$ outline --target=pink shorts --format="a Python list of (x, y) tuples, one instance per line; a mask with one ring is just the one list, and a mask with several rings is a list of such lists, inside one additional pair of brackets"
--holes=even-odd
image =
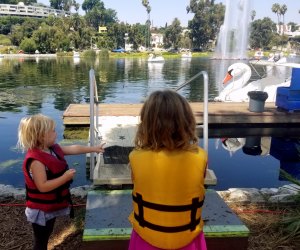
[[(151, 245), (145, 241), (133, 230), (131, 236), (128, 250), (159, 250), (160, 248), (155, 247)], [(191, 242), (191, 243), (184, 247), (177, 250), (207, 250), (206, 244), (203, 231)]]

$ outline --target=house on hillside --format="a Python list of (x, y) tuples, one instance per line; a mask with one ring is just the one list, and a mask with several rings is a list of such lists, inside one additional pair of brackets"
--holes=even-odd
[(284, 24), (286, 25), (280, 24), (282, 25), (276, 25), (277, 33), (281, 35), (286, 35), (290, 37), (300, 36), (300, 25), (295, 26), (297, 27), (296, 31), (290, 31), (292, 30), (292, 26), (290, 25)]
[(159, 48), (163, 47), (163, 34), (157, 33), (151, 33), (150, 42), (151, 47), (155, 48)]

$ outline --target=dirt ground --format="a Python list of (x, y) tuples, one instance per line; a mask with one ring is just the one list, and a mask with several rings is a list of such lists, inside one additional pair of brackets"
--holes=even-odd
[[(31, 225), (26, 221), (24, 201), (16, 201), (12, 199), (0, 199), (1, 203), (0, 210), (0, 250), (32, 250), (32, 245), (33, 235)], [(85, 206), (86, 200), (82, 199), (74, 198), (73, 201), (75, 205), (75, 218), (73, 219), (66, 217), (57, 218), (56, 221), (54, 231), (50, 239), (48, 246), (48, 250), (76, 250), (81, 249), (82, 236), (84, 225)]]
[[(293, 250), (300, 249), (300, 242), (299, 237), (290, 236), (277, 224), (281, 219), (288, 214), (295, 212), (299, 212), (298, 208), (291, 208), (281, 207), (273, 208), (259, 207), (250, 205), (246, 205), (229, 204), (247, 226), (250, 230), (251, 234), (249, 238), (249, 245), (248, 250)], [(24, 201), (15, 201), (11, 199), (0, 199), (0, 250), (32, 250), (32, 232), (30, 224), (26, 220), (24, 212)], [(65, 218), (58, 218), (56, 222), (54, 232), (50, 240), (48, 250), (77, 250), (82, 249), (82, 237), (84, 222), (85, 204), (86, 200), (75, 198), (73, 203), (79, 205), (75, 207), (75, 219)]]

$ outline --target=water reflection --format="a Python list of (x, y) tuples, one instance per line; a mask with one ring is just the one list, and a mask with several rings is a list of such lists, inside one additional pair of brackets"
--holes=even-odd
[[(275, 158), (279, 160), (280, 164), (280, 168), (289, 174), (293, 177), (299, 180), (300, 180), (300, 139), (272, 138), (270, 154)], [(279, 179), (281, 180), (285, 180), (283, 177), (279, 175)]]
[[(243, 138), (226, 138), (216, 139), (216, 149), (219, 150), (219, 145), (221, 141), (222, 148), (229, 152), (230, 157), (234, 158), (236, 153), (239, 151), (246, 155), (258, 157), (272, 157), (277, 160), (277, 165), (279, 166), (277, 175), (279, 180), (283, 181), (287, 179), (280, 177), (280, 169), (284, 170), (289, 174), (296, 179), (300, 180), (300, 139), (292, 138), (288, 138), (265, 136), (264, 137), (258, 136), (250, 136)], [(242, 164), (241, 167), (245, 167)], [(246, 161), (244, 164), (247, 165)]]

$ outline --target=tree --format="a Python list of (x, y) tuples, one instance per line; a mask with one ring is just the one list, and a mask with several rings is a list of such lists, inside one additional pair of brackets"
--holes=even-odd
[(151, 23), (150, 18), (151, 6), (149, 5), (149, 1), (147, 0), (142, 0), (142, 4), (146, 9), (147, 15), (147, 19), (146, 23), (147, 27), (146, 38), (146, 47), (149, 47), (150, 45), (150, 29)]
[(269, 49), (271, 45), (271, 43), (275, 36), (273, 31), (276, 29), (276, 24), (269, 18), (264, 18), (263, 20), (259, 19), (252, 22), (251, 25), (250, 44), (252, 48), (256, 48)]
[(145, 25), (137, 24), (133, 24), (135, 25), (131, 25), (131, 26), (128, 33), (129, 41), (129, 43), (133, 44), (133, 49), (136, 50), (138, 49), (141, 44), (145, 44), (145, 37), (144, 35), (146, 31), (147, 27)]
[(101, 11), (105, 9), (104, 4), (101, 0), (84, 0), (83, 4), (82, 5), (82, 9), (87, 13), (93, 10), (93, 9), (97, 9)]
[(125, 46), (125, 39), (124, 41), (125, 33), (126, 33), (130, 30), (129, 25), (122, 22), (120, 23), (115, 23), (109, 27), (107, 36), (108, 34), (108, 39), (111, 40), (111, 43), (110, 43), (112, 47), (110, 48), (115, 48), (120, 47), (124, 48)]
[(291, 32), (295, 32), (297, 29), (297, 23), (293, 22), (289, 22), (287, 25), (291, 26)]
[(280, 15), (282, 15), (283, 19), (282, 21), (284, 26), (285, 23), (284, 16), (287, 10), (287, 7), (284, 3), (280, 8), (279, 12), (280, 10)]
[(254, 20), (256, 15), (256, 11), (254, 10), (252, 10), (251, 13), (251, 17), (252, 23)]
[(35, 42), (32, 38), (27, 38), (23, 39), (20, 45), (20, 49), (21, 49), (25, 52), (30, 53), (34, 53), (36, 50), (37, 46)]
[(118, 21), (116, 11), (112, 9), (105, 9), (104, 3), (102, 1), (98, 0), (85, 0), (83, 3), (82, 7), (83, 9), (86, 13), (85, 18), (88, 24), (88, 25), (92, 26), (97, 31), (99, 26), (105, 26), (111, 24), (112, 24)]
[(167, 27), (165, 33), (165, 41), (166, 45), (171, 45), (173, 48), (178, 49), (180, 44), (182, 28), (180, 24), (180, 21), (176, 18), (175, 18), (170, 26)]
[(50, 5), (52, 8), (66, 11), (70, 11), (71, 7), (74, 6), (76, 10), (79, 8), (78, 3), (77, 5), (76, 0), (49, 0), (50, 4)]
[(187, 6), (187, 12), (195, 13), (193, 19), (189, 22), (188, 26), (191, 31), (190, 36), (194, 47), (199, 48), (203, 47), (207, 47), (209, 40), (216, 40), (217, 35), (222, 24), (224, 19), (225, 10), (225, 6), (221, 3), (215, 4), (214, 1), (191, 0), (189, 6)]
[(274, 3), (276, 4), (273, 4), (271, 9), (273, 13), (275, 13), (277, 16), (278, 21), (277, 22), (278, 26), (280, 23), (280, 5), (278, 3)]

